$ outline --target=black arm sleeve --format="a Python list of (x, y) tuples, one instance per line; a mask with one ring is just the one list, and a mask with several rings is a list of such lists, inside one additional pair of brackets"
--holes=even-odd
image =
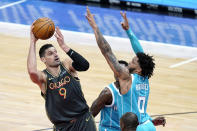
[(67, 53), (69, 57), (73, 60), (72, 65), (75, 70), (80, 71), (85, 71), (89, 69), (89, 63), (86, 59), (76, 52), (74, 50), (70, 49)]

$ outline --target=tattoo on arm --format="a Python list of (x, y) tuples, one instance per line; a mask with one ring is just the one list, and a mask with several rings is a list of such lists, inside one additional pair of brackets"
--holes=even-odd
[(96, 34), (97, 37), (96, 37), (98, 45), (101, 50), (102, 53), (104, 54), (108, 52), (112, 52), (112, 51), (110, 46), (101, 33), (97, 27)]
[(101, 33), (97, 27), (97, 31), (96, 29), (95, 34), (97, 42), (97, 43), (102, 53), (106, 59), (108, 63), (114, 72), (114, 73), (118, 75), (123, 71), (122, 68), (118, 62), (118, 61), (114, 54), (113, 53), (111, 48), (109, 44), (106, 40)]

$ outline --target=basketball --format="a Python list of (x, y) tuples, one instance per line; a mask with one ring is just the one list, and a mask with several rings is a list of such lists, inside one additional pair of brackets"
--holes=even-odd
[(33, 25), (34, 25), (34, 26), (33, 30), (32, 30), (35, 37), (39, 39), (45, 40), (48, 39), (53, 36), (53, 35), (55, 31), (55, 27), (54, 22), (50, 19), (46, 17), (42, 17), (44, 18), (40, 18), (35, 21)]

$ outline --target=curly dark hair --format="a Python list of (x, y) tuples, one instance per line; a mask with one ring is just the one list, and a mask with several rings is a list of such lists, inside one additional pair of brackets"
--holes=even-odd
[(143, 53), (139, 52), (141, 53), (137, 53), (138, 61), (140, 66), (142, 70), (141, 73), (143, 77), (146, 77), (150, 78), (153, 74), (153, 73), (155, 66), (154, 60), (153, 56), (148, 55), (148, 54)]
[(45, 51), (47, 49), (51, 47), (55, 47), (51, 44), (46, 44), (44, 45), (40, 48), (39, 53), (40, 58), (43, 57), (44, 57)]

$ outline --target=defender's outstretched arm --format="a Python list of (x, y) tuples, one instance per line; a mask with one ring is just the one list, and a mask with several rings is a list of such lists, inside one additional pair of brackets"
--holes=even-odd
[[(98, 45), (102, 53), (110, 66), (114, 73), (118, 76), (124, 76), (128, 77), (129, 76), (125, 74), (129, 73), (127, 72), (125, 67), (124, 67), (119, 64), (117, 59), (113, 53), (111, 48), (109, 44), (103, 36), (98, 27), (94, 19), (93, 13), (92, 15), (90, 11), (87, 6), (87, 13), (86, 17), (88, 21), (94, 32), (96, 39)], [(123, 73), (124, 75), (121, 74)]]
[[(129, 70), (125, 67), (120, 65), (117, 59), (113, 53), (111, 48), (109, 44), (103, 36), (98, 27), (94, 19), (93, 13), (92, 15), (90, 11), (87, 6), (87, 13), (86, 17), (88, 21), (94, 32), (96, 39), (98, 45), (103, 55), (107, 61), (110, 67), (114, 73), (119, 79), (120, 81), (123, 80), (128, 80), (128, 82), (131, 78), (129, 72)], [(121, 87), (121, 93), (124, 94), (128, 91), (129, 87), (123, 86), (125, 87)]]
[(122, 27), (126, 32), (130, 40), (131, 44), (132, 47), (136, 55), (138, 52), (144, 52), (142, 46), (140, 44), (138, 39), (129, 27), (128, 18), (127, 20), (126, 12), (122, 13), (124, 12), (120, 12), (120, 13), (124, 20), (125, 21), (121, 22)]

